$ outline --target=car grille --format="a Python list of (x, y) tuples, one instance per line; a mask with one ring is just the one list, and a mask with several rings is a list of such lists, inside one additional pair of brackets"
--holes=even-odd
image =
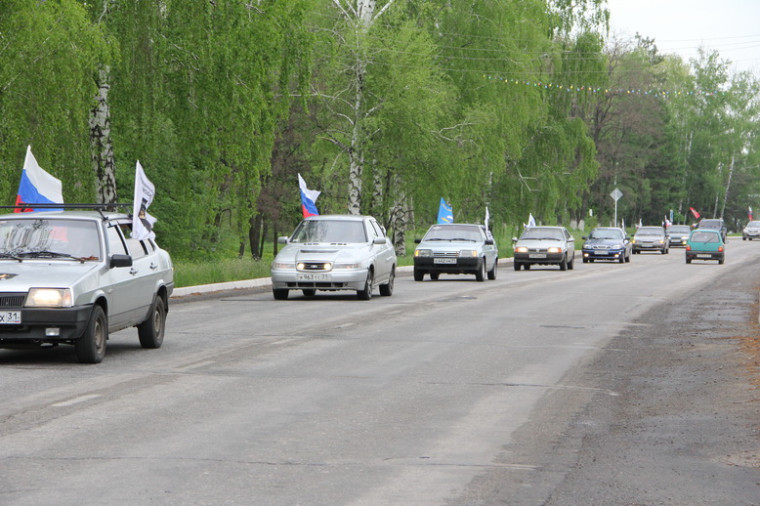
[(610, 246), (608, 245), (594, 245), (593, 248), (595, 250), (606, 250), (610, 249)]
[(8, 293), (0, 293), (0, 307), (19, 307), (23, 306), (26, 295), (26, 293), (21, 293), (12, 292)]
[(453, 251), (455, 252), (433, 252), (433, 256), (436, 258), (456, 258), (460, 255), (458, 251)]
[(325, 262), (307, 262), (303, 264), (303, 266), (302, 270), (305, 271), (324, 271)]

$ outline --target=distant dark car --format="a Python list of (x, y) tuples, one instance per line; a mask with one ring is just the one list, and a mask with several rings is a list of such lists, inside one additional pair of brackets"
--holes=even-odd
[(641, 226), (635, 233), (632, 244), (632, 253), (637, 254), (643, 251), (658, 251), (664, 254), (668, 254), (669, 250), (669, 245), (668, 238), (663, 227), (659, 226)]
[(719, 231), (712, 229), (697, 229), (692, 232), (686, 246), (686, 252), (685, 259), (687, 264), (696, 259), (701, 260), (717, 260), (719, 264), (723, 264), (725, 259), (725, 243)]
[(747, 240), (747, 239), (751, 240), (760, 238), (760, 221), (751, 221), (743, 228), (742, 236), (743, 240)]
[(584, 241), (582, 252), (582, 259), (583, 263), (592, 263), (596, 260), (608, 260), (617, 261), (621, 263), (630, 261), (632, 250), (631, 242), (622, 228), (610, 227), (599, 227), (592, 230), (588, 237), (583, 237)]
[(725, 242), (727, 239), (727, 228), (723, 219), (720, 218), (716, 219), (703, 219), (698, 223), (697, 229), (709, 229), (718, 230), (721, 234), (722, 240)]
[(685, 247), (688, 240), (690, 234), (692, 230), (690, 226), (686, 225), (673, 225), (669, 227), (667, 232), (669, 239), (669, 247)]

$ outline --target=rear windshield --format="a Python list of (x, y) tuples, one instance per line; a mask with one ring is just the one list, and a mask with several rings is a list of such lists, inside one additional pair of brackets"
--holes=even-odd
[(716, 243), (720, 241), (720, 237), (718, 234), (710, 232), (703, 232), (697, 231), (692, 234), (690, 241), (694, 242), (705, 243)]

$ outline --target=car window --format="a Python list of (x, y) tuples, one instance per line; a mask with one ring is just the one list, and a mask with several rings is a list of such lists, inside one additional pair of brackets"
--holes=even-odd
[(707, 243), (715, 243), (719, 242), (720, 238), (719, 234), (710, 232), (703, 232), (697, 231), (692, 234), (690, 241), (694, 242)]
[(106, 229), (107, 240), (110, 254), (127, 254), (127, 251), (121, 235), (120, 235), (116, 225), (109, 225)]
[(483, 241), (483, 235), (479, 227), (475, 226), (443, 225), (433, 225), (424, 236), (423, 240), (429, 241), (432, 240), (442, 240), (444, 241), (459, 240), (479, 242)]
[(357, 243), (368, 242), (364, 225), (362, 221), (333, 220), (306, 220), (301, 222), (294, 232), (290, 242), (299, 243), (316, 243), (320, 242), (335, 243)]
[(0, 221), (0, 252), (16, 254), (42, 252), (50, 252), (54, 254), (58, 254), (62, 257), (69, 255), (79, 258), (97, 259), (101, 256), (99, 235), (96, 222), (91, 221), (63, 219), (10, 219)]
[(384, 233), (382, 228), (379, 223), (378, 224), (376, 220), (370, 220), (370, 223), (375, 232), (377, 238), (378, 237), (385, 237), (385, 233)]
[(148, 252), (145, 245), (143, 241), (133, 238), (128, 238), (126, 240), (129, 253), (133, 259), (143, 258), (141, 257), (147, 256)]

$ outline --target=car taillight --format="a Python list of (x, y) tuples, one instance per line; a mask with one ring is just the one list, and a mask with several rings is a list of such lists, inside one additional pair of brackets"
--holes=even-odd
[(723, 252), (724, 251), (724, 247), (722, 246), (721, 245), (718, 249), (719, 252)]
[(690, 251), (691, 249), (690, 245), (686, 245), (686, 251)]

